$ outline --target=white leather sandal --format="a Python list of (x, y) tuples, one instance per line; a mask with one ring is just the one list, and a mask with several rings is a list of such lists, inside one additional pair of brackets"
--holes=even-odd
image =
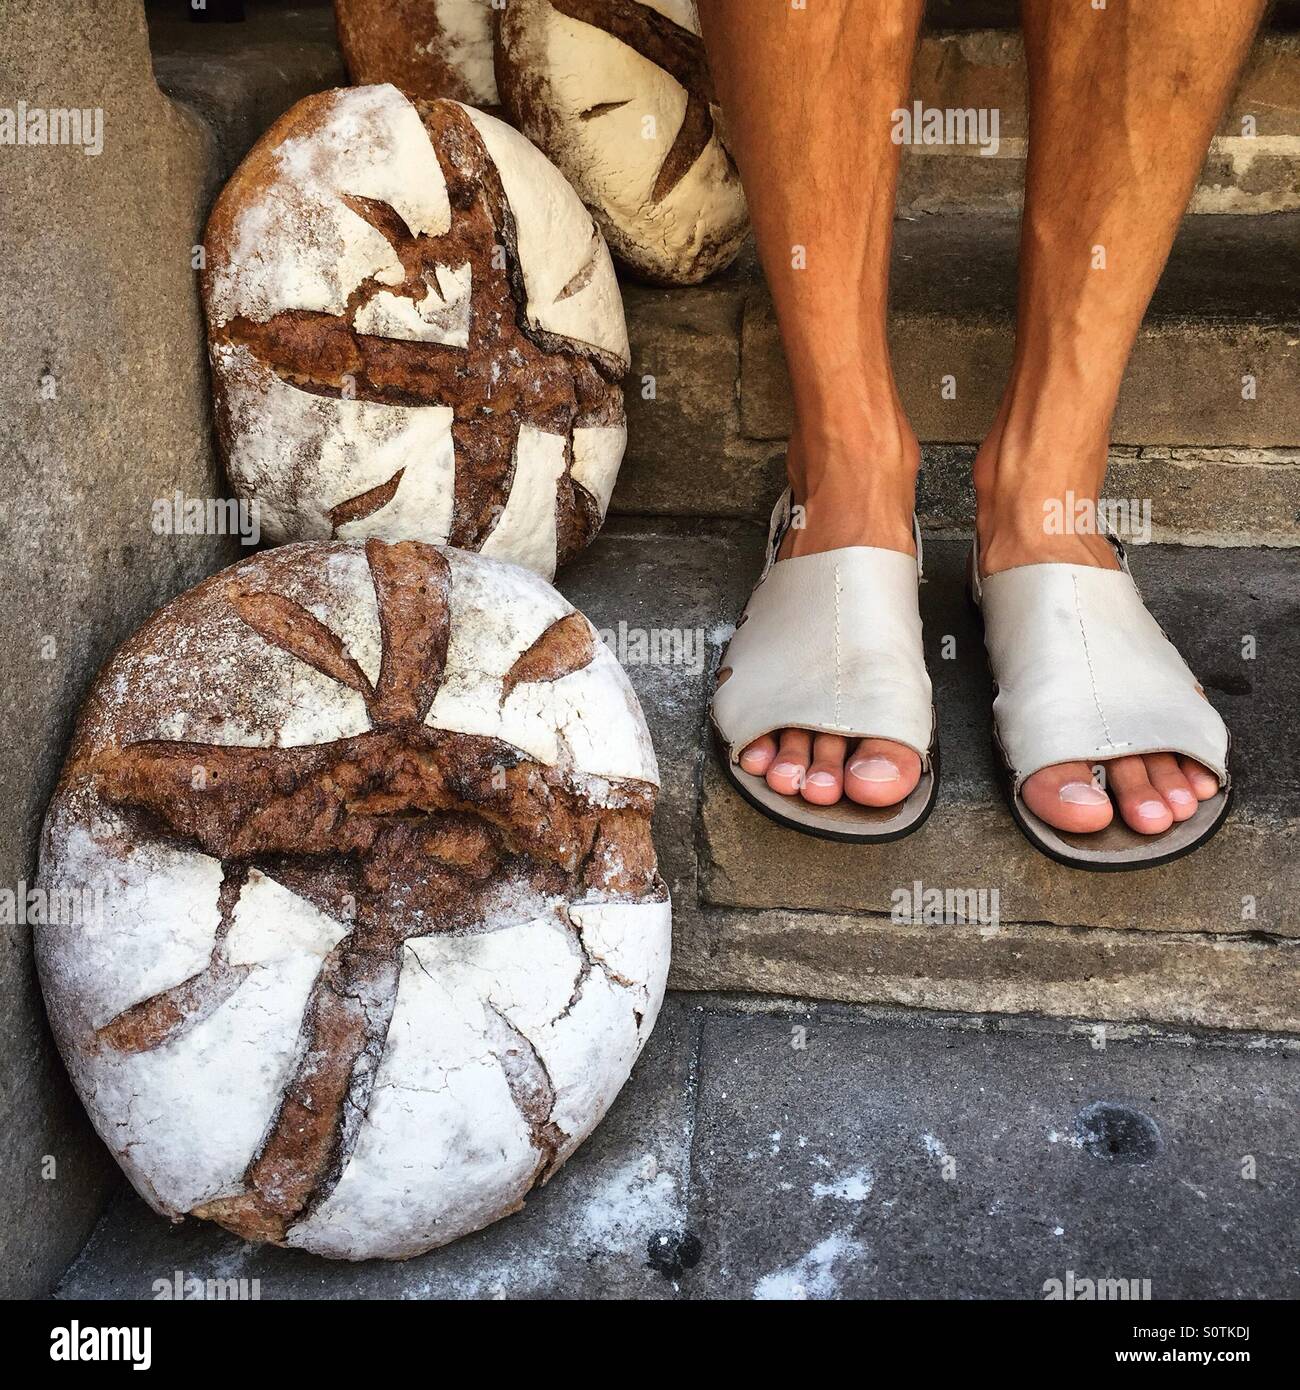
[[(743, 797), (772, 820), (811, 835), (839, 841), (878, 842), (896, 839), (920, 827), (932, 808), (938, 785), (938, 756), (931, 686), (924, 660), (917, 588), (922, 571), (920, 534), (916, 530), (916, 558), (888, 549), (858, 546), (777, 561), (776, 554), (791, 522), (791, 491), (786, 489), (771, 515), (765, 566), (722, 660), (710, 712), (727, 775)], [(879, 808), (863, 806), (844, 797), (830, 807), (778, 793), (739, 765), (740, 754), (755, 738), (784, 728), (892, 740), (914, 749), (922, 761), (922, 774), (916, 787), (900, 804)]]
[[(1004, 770), (1004, 787), (1014, 819), (1032, 844), (1053, 859), (1076, 868), (1107, 871), (1147, 868), (1179, 858), (1206, 842), (1222, 824), (1230, 807), (1229, 733), (1189, 668), (1145, 606), (1129, 571), (1124, 546), (1109, 534), (1122, 568), (1111, 570), (1066, 563), (1032, 563), (980, 579), (978, 542), (971, 555), (970, 594), (984, 621), (985, 641), (995, 688), (993, 711), (995, 748)], [(1095, 764), (1112, 758), (1158, 752), (1180, 754), (1199, 761), (1220, 779), (1219, 793), (1200, 803), (1194, 815), (1154, 837), (1133, 831), (1117, 815), (1106, 829), (1083, 835), (1057, 830), (1033, 814), (1020, 794), (1024, 781), (1035, 772), (1058, 763), (1077, 761)]]

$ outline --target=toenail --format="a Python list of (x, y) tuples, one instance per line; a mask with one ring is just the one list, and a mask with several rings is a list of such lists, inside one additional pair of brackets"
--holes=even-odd
[(1167, 813), (1167, 808), (1162, 801), (1147, 801), (1139, 804), (1137, 811), (1139, 815), (1145, 818), (1159, 818)]
[(1061, 787), (1058, 794), (1060, 800), (1069, 804), (1088, 805), (1101, 805), (1107, 801), (1108, 797), (1102, 789), (1091, 783), (1073, 782)]
[(835, 785), (836, 777), (827, 771), (817, 771), (809, 774), (805, 780), (807, 785), (819, 787), (831, 787)]
[(780, 776), (797, 776), (801, 774), (802, 768), (797, 764), (786, 762), (781, 762), (774, 765), (771, 771)]
[(869, 782), (887, 782), (899, 780), (901, 773), (896, 765), (884, 757), (869, 757), (852, 762), (848, 768), (856, 777)]
[(1175, 804), (1182, 805), (1191, 804), (1195, 799), (1192, 793), (1182, 788), (1171, 789), (1167, 794), (1167, 800)]

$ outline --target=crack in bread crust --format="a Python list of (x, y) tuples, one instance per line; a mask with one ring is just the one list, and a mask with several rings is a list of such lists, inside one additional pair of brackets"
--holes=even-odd
[(533, 1146), (538, 1152), (538, 1161), (528, 1188), (548, 1179), (554, 1169), (559, 1151), (569, 1137), (553, 1119), (556, 1100), (555, 1086), (542, 1056), (528, 1037), (503, 1011), (489, 1001), (486, 1006), (493, 1035), (489, 1039), (502, 1070), (512, 1100), (528, 1128)]
[[(221, 860), (220, 922), (208, 970), (125, 1010), (96, 1032), (92, 1047), (136, 1054), (174, 1041), (230, 999), (253, 967), (227, 963), (223, 950), (240, 896), (254, 868), (298, 894), (348, 928), (320, 966), (305, 1007), (294, 1065), (269, 1128), (244, 1173), (243, 1190), (204, 1203), (193, 1211), (247, 1238), (280, 1241), (328, 1197), (345, 1168), (361, 1130), (395, 1006), (405, 941), (438, 933), (475, 934), (557, 913), (568, 922), (566, 902), (643, 902), (663, 899), (649, 827), (656, 789), (634, 779), (602, 779), (600, 800), (566, 767), (544, 765), (501, 739), (434, 728), (424, 722), (445, 672), (451, 629), (451, 570), (442, 552), (421, 543), (369, 541), (364, 547), (378, 608), (382, 650), (374, 687), (329, 628), (294, 601), (237, 577), (216, 591), (260, 638), (362, 694), (373, 726), (369, 732), (325, 743), (276, 748), (148, 739), (77, 751), (64, 777), (86, 782), (138, 832)], [(550, 1120), (556, 1097), (540, 1057), (511, 1024), (514, 1053), (500, 1058), (512, 1094), (540, 1155), (534, 1182), (547, 1176), (566, 1137)], [(588, 620), (574, 611), (553, 622), (515, 661), (504, 680), (509, 687), (558, 680), (591, 664), (597, 648)]]

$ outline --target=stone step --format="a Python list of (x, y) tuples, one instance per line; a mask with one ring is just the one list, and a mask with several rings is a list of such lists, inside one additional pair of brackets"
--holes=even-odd
[[(219, 146), (218, 173), (223, 179), (270, 122), (306, 93), (347, 81), (328, 2), (268, 6), (251, 0), (246, 23), (193, 25), (170, 0), (151, 0), (149, 15), (156, 76), (165, 91), (196, 109), (212, 125)], [(922, 36), (915, 61), (912, 98), (928, 107), (997, 111), (998, 146), (965, 144), (915, 145), (906, 149), (899, 207), (906, 213), (1008, 209), (1018, 205), (1025, 155), (1025, 69), (1014, 9), (1008, 14), (996, 6), (930, 6), (931, 29)], [(1210, 151), (1191, 207), (1194, 212), (1264, 212), (1300, 208), (1300, 35), (1265, 31), (1260, 37)], [(996, 20), (992, 27), (972, 30), (972, 20)]]
[[(1137, 341), (1117, 412), (1108, 496), (1148, 500), (1155, 539), (1205, 545), (1295, 545), (1300, 539), (1300, 320), (1300, 212), (1256, 217), (1206, 216), (1186, 219)], [(624, 286), (634, 361), (628, 388), (629, 448), (614, 500), (614, 510), (641, 515), (697, 515), (756, 518), (765, 514), (780, 474), (791, 416), (788, 382), (770, 298), (752, 254), (712, 281), (687, 291)], [(926, 449), (920, 499), (923, 524), (936, 530), (966, 531), (973, 517), (968, 464), (995, 411), (1013, 349), (1017, 220), (973, 215), (898, 222), (896, 234), (891, 332), (900, 392)]]
[[(1021, 201), (1028, 136), (1026, 74), (1021, 36), (1014, 28), (928, 33), (919, 44), (914, 66), (911, 99), (929, 109), (974, 111), (983, 124), (943, 143), (912, 143), (904, 153), (899, 209), (906, 214), (1017, 208)], [(1189, 209), (1193, 213), (1256, 213), (1300, 209), (1300, 34), (1263, 33), (1258, 40), (1211, 144)]]
[(1293, 1250), (1295, 1115), (1300, 1098), (1300, 1055), (1293, 1039), (1162, 1036), (1141, 1028), (1095, 1030), (1045, 1021), (928, 1017), (892, 1010), (672, 994), (629, 1081), (594, 1134), (518, 1214), (421, 1258), (353, 1264), (250, 1244), (208, 1223), (170, 1224), (124, 1190), (56, 1291), (58, 1300), (150, 1300), (180, 1277), (194, 1296), (299, 1300), (433, 1299), (1044, 1298), (1052, 1279), (1148, 1278), (1151, 1298), (1284, 1299), (1300, 1294)]
[[(961, 587), (965, 545), (939, 539), (928, 546), (922, 609), (939, 719), (943, 779), (938, 806), (922, 830), (894, 844), (860, 848), (816, 840), (780, 828), (744, 803), (722, 778), (706, 733), (706, 695), (713, 666), (757, 573), (763, 537), (754, 524), (615, 520), (589, 552), (560, 575), (560, 586), (613, 641), (647, 709), (660, 758), (663, 789), (656, 826), (662, 867), (675, 902), (675, 985), (693, 989), (731, 989), (973, 1012), (1020, 1012), (1095, 1020), (1138, 1020), (1221, 1028), (1300, 1032), (1300, 729), (1294, 693), (1300, 674), (1300, 614), (1292, 560), (1280, 551), (1138, 547), (1133, 566), (1153, 611), (1197, 672), (1233, 732), (1237, 797), (1228, 823), (1203, 850), (1170, 865), (1133, 874), (1090, 874), (1061, 867), (1032, 850), (1017, 831), (997, 789), (990, 740), (990, 688), (982, 643)], [(935, 925), (893, 920), (895, 893), (919, 882), (926, 888), (997, 893), (997, 919)]]

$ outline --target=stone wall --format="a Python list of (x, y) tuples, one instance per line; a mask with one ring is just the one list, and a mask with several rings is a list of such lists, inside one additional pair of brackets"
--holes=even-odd
[[(77, 709), (99, 663), (157, 606), (233, 557), (239, 546), (221, 537), (154, 534), (152, 503), (175, 493), (206, 498), (221, 492), (210, 455), (207, 380), (192, 254), (214, 176), (211, 137), (155, 86), (142, 5), (136, 0), (90, 5), (81, 0), (0, 0), (0, 110), (25, 116), (31, 132), (48, 109), (83, 109), (82, 145), (0, 143), (0, 556), (6, 581), (0, 628), (5, 660), (0, 775), (0, 890), (33, 878), (38, 829)], [(90, 1131), (51, 1047), (33, 971), (28, 927), (5, 924), (0, 1085), (6, 1119), (0, 1138), (4, 1180), (0, 1200), (0, 1296), (42, 1295), (74, 1256), (116, 1179), (116, 1167)]]

